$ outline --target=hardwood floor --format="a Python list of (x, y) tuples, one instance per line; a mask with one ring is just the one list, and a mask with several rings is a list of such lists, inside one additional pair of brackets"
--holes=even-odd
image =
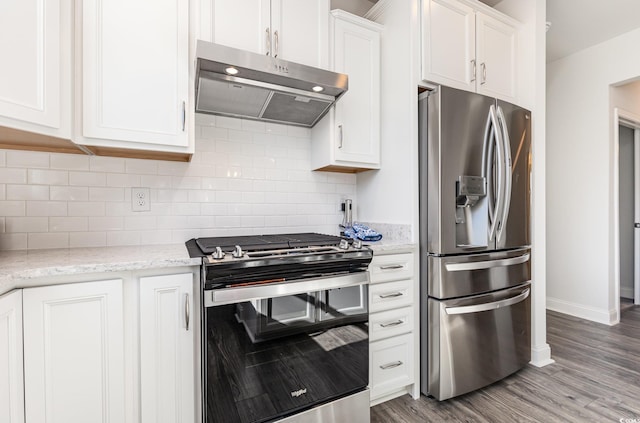
[(640, 306), (624, 307), (621, 313), (621, 323), (612, 327), (553, 312), (547, 312), (548, 341), (555, 363), (542, 368), (537, 368), (530, 365), (513, 375), (486, 388), (442, 402), (423, 396), (417, 401), (407, 395), (371, 408), (371, 422), (484, 422), (488, 423), (505, 422), (619, 422), (627, 418), (631, 422), (640, 422)]

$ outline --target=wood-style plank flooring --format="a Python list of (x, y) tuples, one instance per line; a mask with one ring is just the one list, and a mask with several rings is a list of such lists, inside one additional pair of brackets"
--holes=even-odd
[(623, 421), (640, 422), (640, 306), (626, 306), (621, 311), (621, 323), (612, 327), (553, 312), (547, 312), (548, 341), (555, 363), (542, 368), (537, 368), (530, 365), (513, 375), (484, 389), (442, 402), (423, 396), (417, 401), (406, 395), (371, 408), (371, 422), (483, 422), (490, 423), (513, 422), (581, 422), (618, 422)]

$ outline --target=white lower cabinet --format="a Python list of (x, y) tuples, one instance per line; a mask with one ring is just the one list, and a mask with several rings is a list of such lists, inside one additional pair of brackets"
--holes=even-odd
[(414, 265), (415, 257), (411, 251), (401, 253), (376, 253), (370, 266), (369, 325), (370, 353), (370, 379), (371, 401), (373, 405), (410, 392), (416, 399), (419, 395), (419, 391), (417, 371), (419, 370), (419, 355), (417, 351), (418, 321), (418, 310), (414, 293), (417, 287), (417, 278)]
[(397, 336), (372, 343), (371, 347), (372, 361), (372, 371), (371, 378), (376, 381), (371, 388), (371, 398), (374, 399), (402, 388), (413, 383), (414, 379), (413, 375), (414, 361), (413, 347), (414, 345), (412, 332), (404, 335)]
[(24, 423), (23, 354), (22, 317), (22, 290), (16, 290), (0, 297), (0, 422), (7, 423)]
[(124, 385), (123, 312), (122, 279), (24, 289), (24, 356), (26, 420), (30, 422), (60, 422), (71, 423), (98, 422), (118, 423), (124, 421)]
[(139, 292), (140, 310), (140, 332), (141, 422), (146, 423), (193, 423), (195, 407), (194, 402), (194, 347), (195, 337), (193, 307), (193, 273), (156, 276), (140, 278)]
[[(101, 280), (99, 273), (92, 276), (99, 280), (61, 284), (22, 289), (0, 299), (0, 423), (85, 423), (90, 422), (113, 423), (194, 423), (196, 418), (196, 388), (198, 381), (195, 360), (196, 333), (199, 329), (199, 314), (194, 307), (193, 293), (197, 270), (182, 270), (175, 274), (160, 270), (158, 275), (150, 275), (148, 270), (143, 273), (127, 272), (117, 279)], [(24, 403), (21, 396), (24, 369)], [(43, 279), (43, 286), (53, 282)], [(24, 333), (24, 353), (21, 345)]]

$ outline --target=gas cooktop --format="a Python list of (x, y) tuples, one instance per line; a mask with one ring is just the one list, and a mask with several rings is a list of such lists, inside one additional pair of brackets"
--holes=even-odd
[(203, 257), (211, 254), (215, 254), (218, 248), (225, 253), (230, 253), (236, 250), (238, 245), (243, 252), (253, 252), (277, 250), (311, 247), (323, 247), (336, 246), (345, 245), (346, 240), (338, 236), (314, 233), (294, 233), (292, 234), (262, 235), (230, 236), (220, 237), (207, 237), (194, 239), (187, 241), (186, 245), (191, 257)]

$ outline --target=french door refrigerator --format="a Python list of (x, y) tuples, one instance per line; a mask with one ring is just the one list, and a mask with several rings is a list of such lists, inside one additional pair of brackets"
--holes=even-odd
[(435, 90), (421, 94), (419, 101), (420, 224), (421, 348), (421, 388), (423, 393), (442, 400), (469, 392), (497, 381), (525, 366), (530, 360), (530, 280), (531, 112), (504, 101), (439, 85)]

